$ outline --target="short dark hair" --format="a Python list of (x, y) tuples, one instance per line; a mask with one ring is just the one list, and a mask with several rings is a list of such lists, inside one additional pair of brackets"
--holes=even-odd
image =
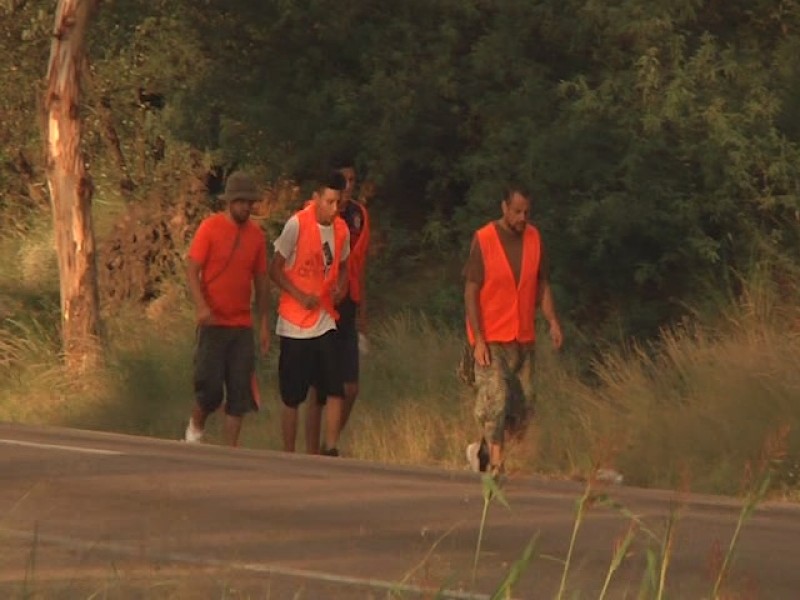
[(325, 189), (331, 189), (339, 191), (344, 191), (347, 185), (345, 178), (338, 170), (330, 170), (318, 179), (318, 183), (315, 189), (319, 192)]
[(346, 168), (351, 168), (355, 169), (355, 162), (352, 157), (345, 155), (334, 157), (330, 162), (330, 166), (331, 170), (340, 171)]
[(520, 184), (516, 183), (512, 183), (507, 186), (504, 193), (503, 201), (509, 202), (514, 194), (519, 194), (531, 202), (532, 198), (530, 192), (526, 187)]

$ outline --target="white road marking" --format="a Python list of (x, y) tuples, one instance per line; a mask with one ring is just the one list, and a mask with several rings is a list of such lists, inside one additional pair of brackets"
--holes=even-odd
[[(400, 593), (410, 593), (420, 596), (441, 598), (447, 600), (490, 600), (490, 595), (459, 590), (437, 589), (398, 582), (338, 575), (333, 573), (286, 567), (265, 563), (249, 563), (201, 557), (184, 553), (164, 552), (145, 552), (145, 556), (152, 561), (169, 562), (243, 571), (351, 586), (366, 587)], [(0, 534), (33, 543), (47, 543), (74, 550), (91, 551), (103, 550), (115, 554), (143, 559), (143, 552), (140, 545), (135, 546), (119, 543), (98, 541), (92, 542), (72, 537), (28, 532), (0, 527)]]
[(36, 448), (54, 450), (69, 451), (81, 453), (103, 455), (122, 455), (122, 452), (93, 448), (87, 448), (76, 446), (72, 446), (53, 444), (48, 444), (6, 439), (0, 439), (0, 444), (13, 445)]

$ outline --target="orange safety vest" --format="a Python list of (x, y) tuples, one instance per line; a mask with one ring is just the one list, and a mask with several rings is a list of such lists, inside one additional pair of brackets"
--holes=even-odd
[[(479, 316), (485, 341), (498, 343), (515, 341), (523, 343), (533, 342), (535, 338), (535, 313), (538, 290), (538, 279), (541, 255), (541, 244), (539, 232), (534, 226), (528, 224), (524, 233), (521, 272), (518, 285), (500, 240), (494, 223), (490, 223), (477, 231), (477, 238), (481, 251), (484, 267), (484, 281), (479, 293)], [(476, 339), (468, 322), (467, 331), (469, 342), (474, 345)]]
[(334, 252), (333, 261), (326, 276), (321, 237), (316, 216), (316, 205), (311, 203), (297, 213), (299, 229), (294, 262), (291, 268), (285, 270), (286, 277), (302, 292), (318, 296), (321, 301), (316, 309), (307, 309), (285, 290), (281, 291), (278, 309), (279, 315), (291, 323), (303, 328), (310, 328), (317, 323), (321, 310), (326, 310), (335, 320), (339, 316), (333, 304), (333, 293), (339, 274), (339, 267), (347, 235), (347, 224), (338, 216), (333, 220), (334, 234)]
[(362, 217), (362, 225), (360, 234), (356, 243), (351, 246), (350, 254), (348, 260), (349, 291), (351, 299), (356, 303), (360, 303), (364, 296), (364, 284), (366, 259), (370, 233), (370, 226), (368, 213), (365, 206), (353, 200), (349, 201), (360, 209)]

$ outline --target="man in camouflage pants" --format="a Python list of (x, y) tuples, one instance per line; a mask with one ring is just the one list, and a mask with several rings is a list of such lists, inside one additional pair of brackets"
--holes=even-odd
[(489, 471), (495, 478), (503, 472), (503, 451), (506, 435), (517, 435), (523, 432), (533, 410), (533, 373), (535, 349), (535, 316), (538, 305), (548, 323), (551, 340), (557, 349), (561, 347), (563, 339), (548, 279), (547, 266), (538, 230), (528, 223), (530, 208), (530, 194), (521, 187), (511, 186), (501, 202), (502, 218), (479, 229), (475, 234), (466, 268), (465, 299), (467, 327), (471, 357), (474, 362), (474, 381), (477, 392), (475, 415), (481, 426), (481, 441), (467, 446), (467, 457), (474, 471)]

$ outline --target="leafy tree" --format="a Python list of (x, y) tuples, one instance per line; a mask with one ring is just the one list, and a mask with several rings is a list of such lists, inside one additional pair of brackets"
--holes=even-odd
[[(795, 0), (710, 2), (703, 0), (502, 0), (411, 0), (390, 5), (372, 0), (344, 4), (330, 0), (116, 0), (100, 12), (90, 43), (86, 147), (100, 195), (123, 194), (127, 202), (172, 193), (188, 148), (203, 155), (206, 167), (239, 165), (306, 181), (333, 155), (355, 155), (361, 171), (380, 184), (379, 213), (392, 226), (397, 260), (381, 260), (389, 268), (422, 269), (433, 262), (439, 281), (456, 281), (472, 229), (496, 215), (504, 183), (514, 179), (535, 191), (535, 217), (548, 245), (561, 308), (592, 337), (647, 335), (684, 312), (687, 305), (702, 305), (709, 290), (733, 285), (730, 277), (764, 252), (792, 261), (798, 257), (798, 122), (796, 118), (800, 75), (794, 59), (800, 47), (798, 4)], [(0, 43), (16, 70), (3, 75), (8, 93), (0, 106), (14, 124), (4, 134), (2, 185), (27, 195), (12, 164), (19, 151), (35, 156), (26, 84), (34, 81), (47, 41), (47, 28), (35, 25), (45, 2), (29, 0), (3, 16)], [(160, 108), (141, 104), (141, 92), (161, 98)]]

